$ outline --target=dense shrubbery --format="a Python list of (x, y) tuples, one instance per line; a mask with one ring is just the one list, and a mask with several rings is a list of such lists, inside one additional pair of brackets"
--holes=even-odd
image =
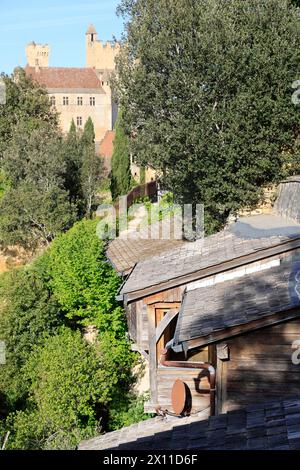
[[(134, 396), (129, 392), (134, 379), (131, 372), (136, 358), (126, 338), (126, 322), (124, 312), (114, 299), (121, 281), (105, 259), (103, 242), (96, 237), (96, 221), (86, 220), (78, 223), (67, 233), (59, 236), (44, 254), (27, 267), (13, 270), (1, 278), (0, 338), (7, 341), (7, 365), (1, 366), (0, 385), (2, 427), (10, 431), (7, 448), (29, 449), (72, 448), (82, 439), (106, 429), (113, 429), (124, 423), (143, 418), (142, 406), (135, 407)], [(98, 336), (92, 345), (83, 338), (85, 324), (98, 327)], [(129, 407), (129, 416), (125, 413)]]

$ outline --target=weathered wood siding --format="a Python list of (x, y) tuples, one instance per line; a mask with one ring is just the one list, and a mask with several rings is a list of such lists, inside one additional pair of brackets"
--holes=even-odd
[(134, 303), (130, 305), (129, 305), (127, 309), (127, 322), (129, 334), (131, 339), (135, 342), (137, 341), (137, 321), (136, 308), (136, 304)]
[(300, 340), (300, 319), (266, 328), (256, 332), (249, 333), (227, 341), (230, 353), (230, 360), (223, 363), (226, 369), (227, 395), (222, 412), (244, 406), (250, 403), (257, 403), (273, 397), (284, 396), (299, 394), (300, 386), (300, 365), (294, 365), (292, 361), (292, 345), (295, 340)]
[(143, 299), (132, 303), (127, 306), (127, 320), (130, 336), (140, 349), (147, 351), (149, 350), (149, 337), (148, 324), (147, 305), (158, 303), (164, 303), (181, 302), (184, 289), (184, 287), (179, 287), (162, 292), (154, 296), (146, 297)]
[[(158, 401), (160, 408), (173, 412), (171, 397), (172, 389), (174, 382), (178, 379), (182, 380), (190, 388), (192, 399), (192, 412), (205, 410), (205, 415), (209, 416), (210, 395), (209, 394), (209, 382), (207, 376), (203, 375), (204, 371), (198, 371), (194, 369), (176, 368), (169, 368), (160, 366), (157, 370), (157, 379)], [(204, 389), (206, 393), (202, 393), (197, 390)]]

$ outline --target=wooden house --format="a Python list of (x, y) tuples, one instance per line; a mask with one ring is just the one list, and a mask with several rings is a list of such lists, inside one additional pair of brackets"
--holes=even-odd
[(273, 214), (243, 218), (216, 235), (194, 242), (184, 244), (137, 263), (119, 292), (118, 299), (123, 301), (126, 308), (130, 335), (135, 348), (148, 359), (151, 398), (145, 409), (150, 412), (165, 413), (175, 413), (172, 392), (175, 383), (178, 379), (185, 385), (189, 399), (189, 406), (185, 413), (200, 413), (203, 418), (275, 396), (293, 395), (300, 385), (300, 366), (294, 365), (291, 358), (293, 342), (300, 338), (300, 178), (296, 177), (282, 183)]

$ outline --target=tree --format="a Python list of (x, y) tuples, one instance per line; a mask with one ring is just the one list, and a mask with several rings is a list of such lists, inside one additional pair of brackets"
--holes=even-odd
[(82, 151), (81, 185), (85, 203), (85, 210), (87, 218), (91, 216), (92, 207), (95, 201), (95, 197), (101, 180), (102, 164), (100, 157), (97, 156), (95, 150), (95, 137), (94, 126), (90, 116), (85, 125), (83, 134), (81, 139)]
[(3, 154), (14, 134), (14, 129), (17, 124), (23, 123), (28, 130), (32, 130), (46, 123), (53, 127), (57, 127), (58, 123), (58, 115), (52, 111), (46, 90), (42, 88), (38, 84), (27, 77), (23, 69), (18, 68), (11, 77), (2, 75), (6, 88), (6, 104), (0, 107), (0, 161), (2, 158)]
[(26, 400), (27, 389), (22, 369), (29, 357), (35, 346), (43, 343), (45, 336), (51, 334), (62, 322), (59, 306), (47, 286), (46, 260), (44, 256), (29, 267), (14, 269), (0, 277), (0, 337), (6, 344), (6, 365), (1, 365), (0, 384), (0, 393), (8, 410), (17, 405), (23, 404)]
[(85, 220), (75, 224), (67, 233), (60, 236), (53, 242), (50, 251), (51, 287), (61, 307), (67, 318), (80, 325), (95, 325), (102, 331), (109, 331), (116, 332), (123, 337), (125, 336), (126, 326), (124, 313), (114, 297), (120, 285), (120, 279), (106, 259), (103, 242), (96, 235), (97, 220)]
[(299, 121), (298, 110), (291, 101), (293, 81), (298, 78), (300, 27), (298, 12), (288, 0), (230, 0), (226, 2), (215, 0), (175, 0), (171, 2), (164, 0), (124, 0), (119, 10), (127, 20), (126, 33), (118, 61), (115, 85), (122, 108), (125, 129), (130, 138), (130, 147), (134, 157), (140, 165), (151, 166), (160, 171), (165, 188), (173, 191), (178, 202), (204, 203), (206, 214), (206, 228), (213, 231), (221, 227), (229, 215), (246, 206), (254, 206), (262, 196), (262, 186), (281, 180), (295, 159), (299, 160), (299, 154), (294, 153), (295, 136), (299, 135)]
[[(95, 349), (82, 339), (80, 332), (73, 332), (69, 329), (65, 328), (54, 336), (47, 339), (44, 344), (37, 347), (24, 367), (24, 374), (28, 382), (30, 395), (29, 401), (30, 406), (26, 412), (19, 412), (8, 421), (13, 422), (11, 448), (25, 449), (36, 448), (49, 448), (53, 439), (56, 446), (74, 448), (78, 441), (95, 431), (98, 425), (96, 407), (107, 402), (110, 388), (104, 380), (106, 376), (101, 366), (101, 359), (96, 353)], [(34, 427), (30, 426), (29, 417), (33, 417)]]
[[(127, 397), (133, 381), (132, 368), (135, 362), (135, 356), (126, 337), (126, 321), (124, 312), (115, 299), (121, 281), (106, 260), (103, 242), (96, 236), (97, 220), (85, 220), (78, 223), (65, 234), (59, 235), (44, 254), (27, 267), (14, 270), (0, 278), (0, 338), (6, 340), (7, 364), (1, 367), (0, 385), (1, 415), (0, 427), (11, 432), (7, 449), (70, 449), (83, 439), (99, 432), (98, 422), (104, 431), (121, 423), (116, 416), (117, 410), (122, 411), (123, 421), (137, 419), (141, 412), (126, 415), (126, 404), (133, 406), (131, 396)], [(82, 336), (81, 330), (84, 325), (95, 325), (99, 332), (94, 344), (89, 345)], [(115, 411), (110, 415), (110, 408)]]
[(63, 150), (63, 142), (58, 130), (47, 124), (43, 125), (36, 129), (30, 131), (22, 121), (15, 129), (14, 136), (11, 140), (8, 149), (4, 152), (3, 167), (6, 176), (10, 182), (10, 188), (6, 192), (0, 202), (0, 235), (4, 244), (20, 244), (28, 248), (34, 249), (43, 244), (49, 244), (57, 234), (68, 229), (76, 219), (76, 208), (70, 199), (66, 179), (66, 166)]
[(7, 90), (7, 104), (0, 109), (0, 133), (1, 173), (0, 234), (3, 244), (20, 244), (33, 250), (42, 245), (48, 245), (58, 233), (66, 230), (86, 212), (87, 200), (93, 201), (94, 193), (94, 179), (98, 177), (98, 168), (95, 155), (87, 154), (86, 161), (83, 165), (83, 154), (89, 143), (94, 141), (93, 124), (89, 121), (83, 137), (85, 146), (77, 134), (74, 120), (71, 125), (69, 134), (64, 138), (59, 130), (57, 115), (52, 112), (47, 93), (34, 82), (26, 77), (25, 72), (19, 68), (12, 77), (4, 77)]
[(84, 128), (82, 136), (82, 141), (83, 145), (91, 145), (95, 143), (95, 134), (94, 125), (92, 120), (91, 117), (89, 117), (86, 122)]
[(124, 130), (122, 122), (122, 112), (119, 112), (118, 118), (116, 124), (116, 133), (114, 141), (114, 147), (112, 159), (111, 178), (111, 190), (112, 196), (114, 200), (119, 196), (124, 195), (128, 193), (132, 185), (132, 178), (130, 164), (129, 142)]
[(58, 234), (67, 230), (76, 221), (76, 213), (74, 207), (69, 203), (67, 193), (59, 187), (54, 187), (43, 193), (37, 185), (22, 183), (15, 189), (8, 190), (0, 203), (0, 233), (2, 244), (6, 246), (13, 245), (20, 245), (29, 250), (33, 251), (42, 246), (48, 246)]
[(85, 207), (82, 186), (81, 174), (83, 161), (82, 148), (80, 138), (77, 133), (74, 120), (72, 120), (69, 132), (63, 144), (63, 149), (65, 169), (65, 179), (64, 188), (68, 191), (70, 202), (77, 206), (78, 216), (80, 217), (84, 215)]

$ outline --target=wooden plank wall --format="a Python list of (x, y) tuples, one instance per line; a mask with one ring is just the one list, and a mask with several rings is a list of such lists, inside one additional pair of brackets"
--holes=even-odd
[(127, 309), (127, 321), (128, 329), (131, 339), (135, 342), (137, 342), (137, 321), (136, 308), (136, 304), (132, 303)]
[(261, 402), (273, 397), (293, 395), (299, 394), (300, 388), (300, 365), (294, 365), (292, 362), (292, 343), (296, 340), (300, 340), (300, 320), (296, 320), (270, 327), (235, 338), (227, 342), (230, 352), (230, 359), (227, 363), (227, 399), (222, 411), (239, 408), (251, 403)]
[[(176, 368), (159, 367), (157, 370), (157, 388), (158, 402), (161, 408), (173, 412), (171, 397), (172, 389), (174, 382), (178, 379), (182, 380), (190, 389), (192, 397), (192, 412), (204, 410), (205, 408), (205, 416), (209, 416), (210, 395), (209, 394), (209, 382), (207, 376), (203, 375), (203, 373), (194, 369)], [(207, 391), (207, 393), (201, 393), (197, 391), (198, 387)]]
[[(127, 315), (129, 331), (131, 336), (137, 344), (139, 348), (145, 351), (149, 351), (149, 339), (148, 324), (147, 305), (153, 304), (157, 302), (164, 303), (181, 302), (184, 289), (184, 285), (183, 287), (176, 288), (168, 290), (132, 303), (127, 308)], [(133, 316), (133, 310), (135, 313)]]

